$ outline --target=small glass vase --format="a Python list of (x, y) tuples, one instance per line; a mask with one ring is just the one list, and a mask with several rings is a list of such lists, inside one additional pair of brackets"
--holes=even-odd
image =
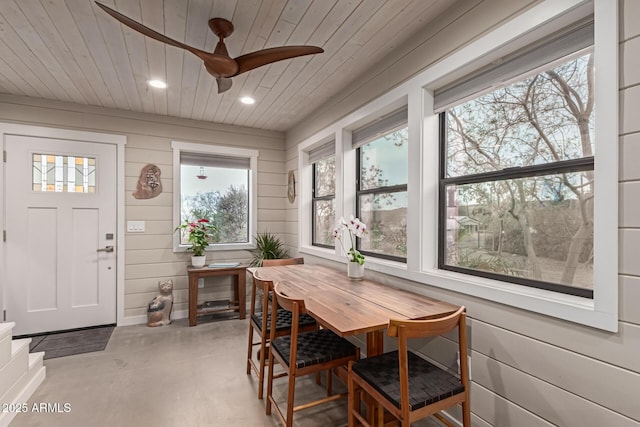
[(191, 256), (191, 263), (193, 267), (199, 268), (203, 267), (206, 263), (206, 255), (201, 255), (203, 256)]
[(362, 264), (362, 265), (357, 262), (353, 262), (349, 261), (347, 265), (347, 273), (348, 277), (352, 280), (362, 280), (362, 279), (364, 275), (364, 264)]

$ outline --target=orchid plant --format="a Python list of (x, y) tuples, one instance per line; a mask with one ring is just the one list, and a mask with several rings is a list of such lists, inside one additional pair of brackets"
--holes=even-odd
[[(342, 248), (346, 254), (350, 262), (356, 262), (361, 265), (363, 265), (365, 261), (365, 257), (356, 248), (356, 238), (362, 238), (367, 232), (367, 227), (363, 222), (351, 215), (348, 221), (342, 217), (340, 218), (336, 227), (333, 231), (333, 237), (339, 241)], [(348, 233), (350, 246), (348, 250), (345, 250), (345, 246), (342, 239), (345, 229)]]
[(217, 230), (217, 226), (209, 221), (208, 219), (199, 219), (194, 222), (186, 220), (184, 223), (177, 227), (175, 231), (180, 230), (186, 230), (188, 240), (191, 245), (187, 250), (193, 252), (193, 256), (203, 256), (206, 248), (209, 244), (209, 241), (212, 239), (213, 235)]

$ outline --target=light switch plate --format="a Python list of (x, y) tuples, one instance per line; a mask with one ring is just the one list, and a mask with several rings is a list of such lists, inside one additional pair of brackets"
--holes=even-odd
[(127, 221), (127, 232), (130, 233), (144, 233), (145, 231), (145, 221)]

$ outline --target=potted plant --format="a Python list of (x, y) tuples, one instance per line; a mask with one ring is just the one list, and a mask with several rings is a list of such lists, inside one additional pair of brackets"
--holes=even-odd
[(217, 230), (217, 226), (209, 221), (208, 219), (199, 219), (195, 221), (191, 221), (185, 220), (184, 223), (177, 227), (175, 231), (181, 230), (181, 237), (185, 233), (191, 246), (186, 250), (192, 252), (191, 263), (193, 267), (203, 267), (206, 263), (206, 258), (205, 251), (209, 244), (213, 235)]
[[(365, 258), (356, 248), (356, 238), (362, 238), (367, 232), (366, 224), (351, 215), (349, 222), (342, 217), (339, 219), (338, 224), (333, 231), (333, 237), (339, 241), (343, 251), (346, 253), (348, 260), (348, 277), (356, 280), (363, 279)], [(350, 245), (348, 250), (345, 250), (345, 246), (342, 239), (345, 230), (348, 232)]]
[(256, 249), (252, 251), (254, 256), (250, 263), (250, 266), (262, 266), (262, 260), (267, 259), (282, 259), (290, 257), (281, 240), (276, 235), (269, 232), (264, 232), (256, 234)]

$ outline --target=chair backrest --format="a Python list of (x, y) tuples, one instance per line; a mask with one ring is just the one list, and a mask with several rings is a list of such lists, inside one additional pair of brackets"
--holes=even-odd
[(455, 312), (451, 314), (436, 318), (421, 320), (404, 320), (390, 319), (388, 327), (388, 336), (399, 338), (401, 329), (406, 338), (415, 338), (436, 336), (441, 335), (450, 331), (459, 325), (460, 317), (465, 315), (465, 307), (463, 306)]
[(261, 291), (260, 295), (262, 296), (261, 306), (263, 312), (261, 330), (263, 334), (267, 329), (267, 316), (269, 304), (269, 294), (273, 289), (273, 282), (271, 281), (261, 279), (254, 274), (253, 277), (253, 285), (251, 294), (250, 311), (250, 316), (253, 316), (256, 312), (256, 299), (258, 294), (257, 290)]
[(273, 294), (275, 299), (271, 309), (271, 318), (270, 339), (273, 343), (276, 327), (275, 320), (277, 317), (277, 308), (278, 306), (292, 313), (291, 327), (290, 359), (288, 365), (289, 378), (293, 377), (297, 364), (297, 357), (298, 339), (300, 315), (307, 312), (303, 300), (295, 299), (291, 298), (284, 294), (279, 283), (275, 283), (273, 289)]
[(294, 315), (299, 314), (303, 314), (307, 312), (305, 307), (304, 300), (300, 299), (295, 299), (288, 296), (284, 294), (279, 283), (276, 283), (273, 288), (276, 299), (279, 306), (284, 309), (293, 313)]
[(304, 264), (304, 260), (303, 256), (298, 258), (275, 259), (264, 259), (262, 262), (262, 266), (265, 267), (276, 266), (289, 265)]
[(466, 400), (468, 403), (469, 385), (466, 333), (466, 308), (463, 306), (454, 313), (436, 318), (423, 320), (390, 320), (388, 327), (388, 336), (398, 337), (398, 351), (400, 382), (401, 408), (404, 418), (408, 420), (409, 412), (408, 350), (408, 339), (413, 338), (430, 337), (442, 335), (458, 327), (460, 371), (460, 380), (465, 389)]
[(257, 278), (254, 274), (253, 280), (255, 285), (257, 289), (259, 289), (263, 291), (263, 293), (268, 293), (268, 292), (273, 290), (273, 282), (268, 280), (263, 280), (258, 277)]

